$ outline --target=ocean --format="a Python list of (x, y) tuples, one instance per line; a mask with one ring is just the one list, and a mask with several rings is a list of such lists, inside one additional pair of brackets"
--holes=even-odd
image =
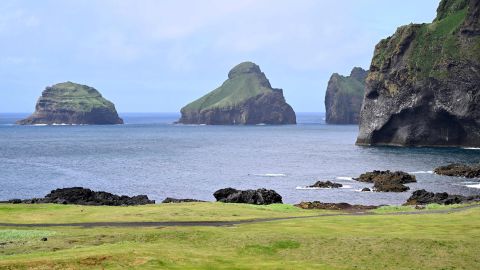
[[(52, 189), (79, 186), (124, 195), (145, 194), (159, 202), (167, 197), (186, 198), (214, 201), (213, 193), (220, 188), (231, 187), (242, 189), (269, 188), (281, 194), (285, 203), (297, 203), (303, 201), (342, 202), (373, 205), (404, 203), (413, 191), (418, 189), (467, 195), (480, 194), (480, 179), (471, 179), (437, 176), (431, 172), (436, 167), (454, 162), (465, 163), (480, 162), (480, 149), (440, 148), (359, 147), (354, 144), (359, 127), (351, 125), (325, 125), (323, 113), (299, 113), (297, 117), (298, 125), (282, 126), (224, 126), (178, 125), (172, 123), (180, 117), (174, 113), (140, 114), (121, 114), (127, 124), (112, 126), (17, 126), (13, 123), (27, 114), (0, 114), (0, 199), (43, 197)], [(367, 170), (404, 170), (416, 175), (418, 183), (409, 184), (411, 191), (403, 193), (358, 192), (362, 188), (372, 186), (351, 180)], [(343, 184), (345, 188), (335, 189), (304, 189), (318, 180), (329, 180)]]

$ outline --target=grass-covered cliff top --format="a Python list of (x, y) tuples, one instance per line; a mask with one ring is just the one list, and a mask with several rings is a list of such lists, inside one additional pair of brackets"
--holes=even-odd
[[(437, 11), (437, 17), (431, 24), (412, 24), (400, 27), (394, 35), (388, 38), (383, 40), (377, 45), (372, 63), (373, 68), (383, 71), (389, 69), (391, 64), (397, 56), (404, 56), (409, 73), (413, 78), (420, 79), (431, 77), (442, 78), (448, 75), (444, 67), (449, 63), (456, 61), (469, 61), (471, 60), (480, 61), (480, 36), (472, 36), (468, 41), (461, 39), (459, 32), (466, 19), (469, 6), (469, 0), (442, 0)], [(395, 91), (395, 89), (390, 89), (390, 92)]]
[(273, 91), (269, 82), (264, 73), (260, 70), (259, 66), (251, 62), (245, 62), (236, 66), (229, 72), (228, 79), (219, 87), (211, 92), (182, 108), (182, 111), (200, 111), (213, 108), (229, 108), (239, 104), (250, 98), (257, 96), (257, 95)]
[(66, 110), (80, 112), (89, 112), (96, 108), (106, 108), (113, 111), (115, 110), (114, 104), (102, 97), (102, 95), (95, 89), (91, 87), (71, 82), (64, 82), (46, 88), (43, 92), (40, 101), (43, 103), (48, 103), (48, 105), (53, 106), (53, 109), (60, 110)]
[[(333, 74), (331, 80), (336, 80), (339, 92), (343, 94), (357, 96), (363, 96), (365, 89), (365, 80), (367, 72), (360, 68), (354, 68), (350, 76), (343, 76), (336, 73)], [(364, 73), (365, 75), (360, 74)]]

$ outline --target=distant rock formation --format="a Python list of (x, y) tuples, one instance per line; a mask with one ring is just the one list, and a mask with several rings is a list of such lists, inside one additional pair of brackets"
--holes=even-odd
[(215, 191), (214, 196), (217, 201), (227, 203), (240, 203), (262, 205), (275, 204), (277, 203), (282, 204), (282, 197), (278, 193), (273, 190), (262, 189), (252, 190), (239, 190), (232, 188), (226, 188)]
[(154, 204), (155, 200), (151, 200), (145, 195), (140, 195), (131, 197), (127, 196), (120, 196), (101, 191), (97, 192), (92, 190), (80, 187), (73, 187), (71, 188), (64, 188), (53, 190), (43, 198), (37, 198), (25, 200), (14, 199), (7, 202), (12, 203), (25, 203), (30, 204), (45, 203), (64, 204), (87, 205), (110, 205), (108, 206), (137, 205)]
[(365, 88), (365, 80), (369, 72), (355, 66), (351, 72), (350, 76), (342, 76), (336, 73), (332, 75), (329, 81), (325, 97), (326, 121), (329, 124), (358, 124)]
[(238, 65), (231, 70), (228, 75), (228, 79), (219, 87), (206, 95), (182, 108), (179, 123), (188, 124), (231, 125), (272, 124), (296, 124), (296, 116), (291, 106), (286, 103), (282, 90), (272, 88), (264, 73), (260, 70), (259, 66), (251, 62), (245, 62)]
[(358, 145), (437, 146), (467, 146), (476, 147), (480, 145), (480, 0), (441, 0), (436, 19), (431, 24), (412, 24), (398, 28), (395, 34), (377, 44), (366, 83), (366, 91), (360, 119), (360, 130), (357, 141)]
[(34, 113), (26, 119), (18, 121), (17, 124), (22, 125), (26, 125), (45, 124), (49, 125), (56, 124), (83, 124), (96, 125), (123, 124), (123, 120), (119, 117), (117, 112), (113, 103), (107, 100), (95, 89), (91, 87), (70, 82), (65, 82), (48, 87), (44, 90), (36, 105), (36, 109)]

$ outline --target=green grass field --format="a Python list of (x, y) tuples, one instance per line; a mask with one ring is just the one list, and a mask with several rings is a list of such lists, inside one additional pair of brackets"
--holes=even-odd
[[(48, 227), (42, 228), (26, 227), (0, 227), (0, 269), (477, 269), (480, 264), (480, 208), (471, 208), (452, 213), (392, 214), (396, 211), (405, 211), (410, 209), (389, 207), (377, 210), (378, 214), (363, 216), (346, 215), (303, 218), (219, 227), (96, 227), (92, 228), (72, 227)], [(213, 203), (191, 203), (132, 207), (95, 207), (52, 205), (0, 205), (0, 222), (17, 223), (69, 223), (99, 221), (233, 220), (293, 216), (307, 216), (325, 214), (322, 210), (309, 211), (298, 209), (288, 205), (258, 206)], [(446, 207), (431, 206), (435, 211)], [(41, 241), (46, 236), (49, 241)]]

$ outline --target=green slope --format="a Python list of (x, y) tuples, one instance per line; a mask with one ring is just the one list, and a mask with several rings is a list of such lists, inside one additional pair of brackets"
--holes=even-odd
[(49, 87), (43, 92), (42, 97), (43, 101), (48, 103), (54, 106), (53, 109), (58, 110), (66, 110), (80, 112), (89, 112), (96, 108), (107, 108), (112, 111), (115, 110), (114, 104), (102, 97), (102, 95), (95, 89), (91, 87), (71, 82), (64, 82)]
[(231, 70), (229, 74), (229, 79), (224, 82), (221, 86), (211, 92), (182, 108), (182, 111), (200, 111), (215, 108), (230, 108), (243, 102), (248, 99), (264, 93), (273, 91), (268, 80), (257, 65), (251, 62), (245, 62), (238, 65)]

